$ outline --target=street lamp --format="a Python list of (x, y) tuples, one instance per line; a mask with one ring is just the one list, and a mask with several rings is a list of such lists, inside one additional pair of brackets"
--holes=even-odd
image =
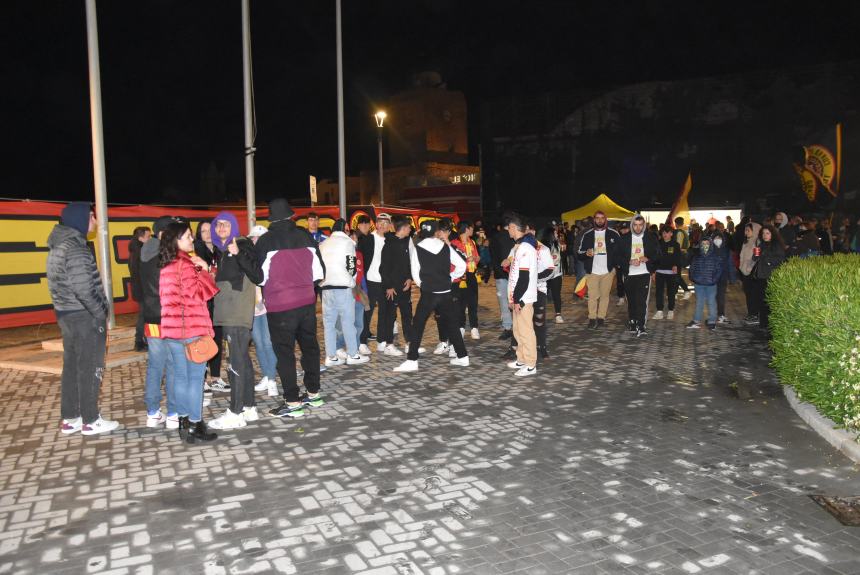
[(378, 111), (374, 116), (378, 129), (378, 150), (379, 172), (379, 183), (380, 205), (384, 205), (383, 176), (383, 158), (382, 135), (384, 121), (387, 115), (385, 111)]

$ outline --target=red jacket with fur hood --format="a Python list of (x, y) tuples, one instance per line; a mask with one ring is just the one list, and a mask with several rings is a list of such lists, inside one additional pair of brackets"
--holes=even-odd
[(180, 251), (176, 259), (162, 269), (160, 273), (159, 293), (161, 302), (161, 334), (163, 338), (184, 339), (206, 335), (213, 336), (214, 333), (206, 302), (212, 298), (219, 291), (210, 273), (204, 270), (198, 270), (187, 254)]

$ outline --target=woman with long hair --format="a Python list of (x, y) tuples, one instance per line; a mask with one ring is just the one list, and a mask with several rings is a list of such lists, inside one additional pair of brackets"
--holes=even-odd
[(189, 443), (215, 440), (217, 435), (208, 431), (202, 417), (203, 397), (203, 382), (206, 364), (193, 362), (186, 358), (185, 345), (202, 336), (214, 336), (212, 324), (206, 303), (219, 291), (209, 271), (209, 265), (199, 256), (190, 254), (194, 249), (194, 238), (187, 222), (175, 222), (169, 224), (163, 232), (160, 242), (159, 264), (161, 268), (159, 290), (161, 305), (161, 333), (167, 345), (174, 377), (174, 391), (179, 420), (179, 436)]
[(764, 225), (759, 232), (758, 243), (753, 254), (754, 267), (752, 275), (754, 279), (755, 293), (759, 309), (759, 326), (767, 331), (770, 308), (766, 298), (766, 289), (773, 270), (785, 261), (785, 247), (780, 235), (772, 225)]
[[(220, 253), (213, 239), (214, 227), (211, 221), (198, 222), (194, 243), (194, 253), (206, 262), (214, 279), (217, 272), (218, 261)], [(208, 376), (205, 381), (204, 391), (212, 391), (225, 392), (230, 391), (230, 387), (221, 376), (221, 368), (223, 349), (223, 333), (222, 326), (214, 325), (214, 338), (218, 351), (208, 362)], [(214, 319), (214, 299), (208, 302), (208, 308), (210, 319)]]
[(747, 221), (739, 229), (742, 239), (739, 244), (739, 263), (738, 267), (742, 283), (748, 313), (744, 321), (748, 325), (759, 325), (759, 311), (758, 300), (754, 288), (755, 279), (752, 274), (755, 263), (753, 259), (753, 255), (758, 239), (759, 232), (761, 228), (760, 224), (753, 222), (747, 218), (743, 219)]

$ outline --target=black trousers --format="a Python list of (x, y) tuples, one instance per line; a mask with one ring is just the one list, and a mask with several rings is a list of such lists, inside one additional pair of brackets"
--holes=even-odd
[(83, 310), (59, 315), (58, 319), (63, 341), (63, 367), (61, 379), (61, 418), (66, 419), (75, 419), (81, 416), (83, 425), (92, 423), (99, 418), (98, 397), (105, 368), (106, 341), (107, 336), (106, 323), (98, 320), (88, 312)]
[(437, 313), (445, 325), (439, 330), (447, 334), (447, 339), (454, 347), (458, 358), (465, 357), (468, 353), (458, 327), (457, 315), (459, 311), (451, 292), (439, 294), (422, 291), (415, 314), (407, 359), (412, 360), (418, 360), (418, 350), (420, 346), (426, 324), (431, 314)]
[[(688, 292), (689, 288), (682, 276), (683, 266), (679, 266), (677, 276), (677, 284), (684, 292)], [(683, 254), (685, 258), (687, 254)]]
[(558, 276), (558, 277), (548, 280), (547, 285), (548, 291), (554, 306), (555, 314), (558, 315), (561, 313), (561, 293), (563, 276)]
[(539, 290), (537, 291), (537, 299), (533, 307), (533, 323), (536, 339), (536, 344), (538, 349), (546, 348), (547, 344), (547, 328), (546, 324), (547, 304), (547, 295)]
[(647, 306), (650, 289), (650, 273), (636, 275), (628, 275), (625, 280), (625, 288), (628, 305), (629, 320), (639, 329), (644, 329), (646, 324)]
[(146, 339), (144, 329), (145, 320), (143, 315), (142, 306), (139, 307), (136, 325), (135, 336), (135, 343), (146, 343)]
[(626, 288), (625, 283), (626, 279), (624, 275), (620, 273), (616, 273), (616, 279), (617, 297), (622, 298), (626, 297)]
[[(364, 324), (362, 332), (360, 335), (360, 343), (366, 344), (371, 333), (370, 324), (373, 314), (374, 309), (379, 305), (384, 304), (384, 291), (380, 282), (375, 282), (367, 281), (369, 306), (369, 309), (364, 312)], [(377, 331), (379, 331), (381, 323), (378, 315)], [(378, 336), (376, 341), (383, 341)]]
[(295, 351), (295, 344), (298, 343), (302, 354), (301, 363), (304, 374), (304, 385), (309, 393), (318, 393), (320, 388), (320, 350), (317, 338), (317, 325), (314, 304), (282, 312), (268, 312), (267, 316), (272, 344), (277, 360), (277, 370), (283, 386), (285, 402), (299, 402), (299, 389), (297, 383)]
[(401, 290), (397, 291), (393, 300), (383, 297), (379, 307), (377, 333), (377, 341), (381, 342), (394, 343), (394, 336), (393, 329), (399, 308), (401, 317), (404, 341), (411, 341), (413, 317), (411, 301), (411, 290), (405, 292)]
[[(457, 284), (452, 284), (451, 296), (455, 311), (454, 322), (450, 324), (449, 318), (445, 317), (437, 311), (434, 311), (434, 316), (437, 326), (439, 341), (449, 343), (452, 341), (449, 330), (456, 331), (462, 339), (462, 334), (459, 330), (459, 315), (460, 311), (459, 294), (459, 290)], [(413, 325), (414, 327), (414, 318)]]
[(467, 271), (465, 278), (466, 287), (458, 287), (458, 295), (460, 312), (459, 315), (459, 327), (465, 328), (468, 314), (468, 323), (471, 328), (478, 328), (478, 322), (477, 310), (478, 304), (478, 284), (476, 274)]
[(251, 336), (251, 330), (243, 327), (229, 326), (222, 326), (222, 332), (227, 346), (229, 359), (228, 376), (231, 388), (230, 411), (240, 414), (245, 407), (252, 407), (256, 405), (254, 388), (255, 384), (254, 376), (254, 370), (249, 351)]
[(724, 316), (725, 314), (726, 293), (728, 280), (727, 275), (728, 274), (724, 274), (723, 278), (718, 282), (717, 287), (716, 300), (717, 302), (718, 316)]
[(658, 311), (662, 311), (664, 306), (664, 301), (663, 297), (665, 288), (668, 301), (668, 310), (673, 311), (675, 306), (675, 302), (677, 287), (677, 274), (666, 274), (656, 273), (656, 307)]
[(759, 326), (764, 329), (767, 329), (769, 324), (769, 314), (770, 308), (766, 298), (766, 291), (769, 279), (752, 279), (752, 288), (759, 320)]
[(760, 307), (759, 297), (756, 291), (755, 279), (742, 273), (740, 273), (748, 312), (749, 316), (758, 316), (760, 311), (759, 307)]
[(213, 326), (214, 335), (213, 338), (217, 347), (218, 351), (208, 363), (209, 378), (221, 378), (221, 369), (223, 350), (223, 331), (221, 326)]

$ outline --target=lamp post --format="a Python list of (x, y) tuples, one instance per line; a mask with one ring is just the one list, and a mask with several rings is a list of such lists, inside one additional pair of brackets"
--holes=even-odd
[(384, 111), (378, 111), (374, 116), (378, 129), (378, 150), (379, 172), (379, 183), (380, 205), (384, 205), (383, 173), (383, 156), (382, 137), (384, 121), (387, 115)]

